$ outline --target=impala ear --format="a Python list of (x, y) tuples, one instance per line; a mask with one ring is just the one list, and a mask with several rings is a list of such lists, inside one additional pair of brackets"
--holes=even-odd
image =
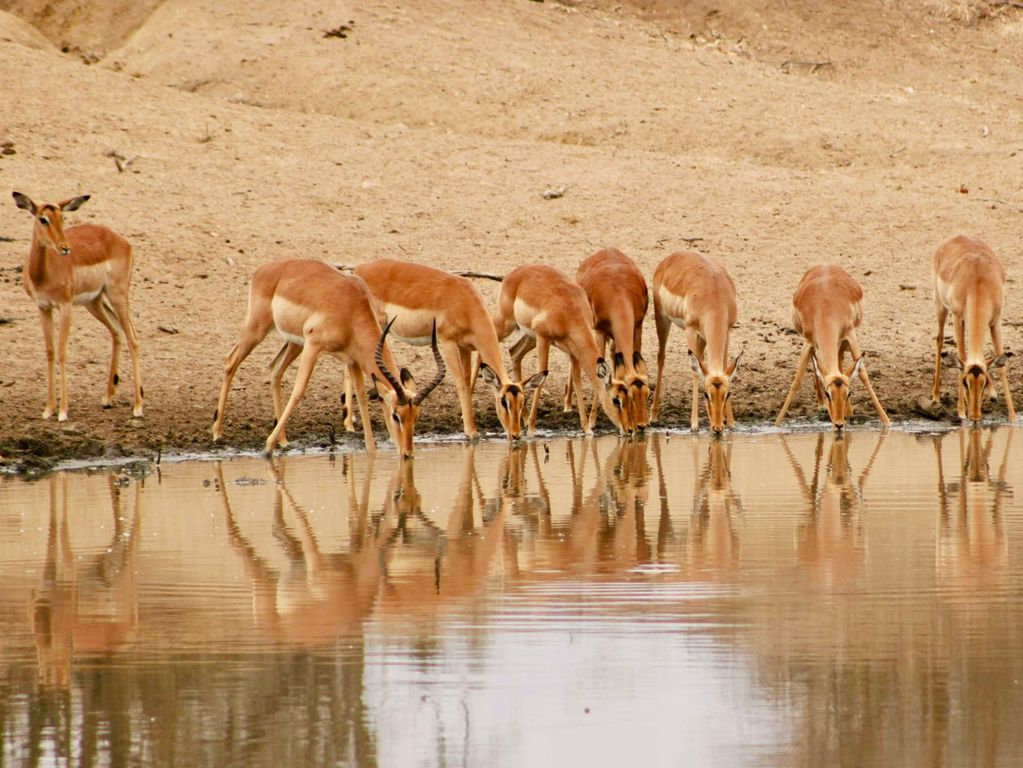
[(848, 375), (851, 383), (852, 380), (856, 378), (861, 368), (865, 355), (865, 353), (861, 353), (860, 357), (856, 360), (853, 366)]
[(639, 351), (634, 351), (633, 356), (633, 365), (636, 371), (645, 375), (648, 373), (648, 368), (644, 358)]
[(18, 208), (24, 209), (34, 215), (36, 211), (36, 205), (29, 197), (17, 191), (13, 191), (12, 194)]
[(950, 352), (944, 352), (941, 357), (949, 367), (961, 370), (965, 369), (963, 363), (959, 358), (957, 354)]
[(726, 370), (726, 375), (730, 377), (734, 374), (737, 369), (742, 356), (744, 352), (740, 352), (733, 360), (730, 366)]
[(500, 380), (492, 368), (485, 363), (481, 362), (479, 368), (479, 372), (485, 383), (495, 388), (499, 388), (501, 384)]
[(532, 391), (542, 384), (548, 374), (548, 371), (543, 371), (535, 374), (523, 383), (523, 390), (526, 392)]
[(82, 205), (90, 199), (91, 195), (82, 195), (61, 202), (57, 205), (62, 211), (69, 212), (77, 210)]
[(823, 386), (824, 378), (822, 373), (820, 370), (815, 354), (811, 354), (811, 359), (812, 369), (816, 377), (821, 383)]
[(701, 377), (702, 380), (706, 375), (706, 370), (702, 361), (690, 350), (689, 351), (690, 364), (693, 372)]
[(990, 371), (1002, 368), (1005, 366), (1011, 353), (1007, 354), (1000, 354), (987, 363), (988, 370)]
[(613, 363), (615, 370), (625, 367), (625, 360), (624, 355), (620, 352), (616, 351), (613, 358)]
[(596, 370), (597, 375), (604, 384), (606, 386), (610, 386), (612, 373), (610, 367), (602, 357), (597, 359)]
[(400, 376), (400, 380), (403, 387), (411, 385), (413, 388), (415, 385), (415, 380), (413, 374), (406, 368), (401, 368), (399, 376)]

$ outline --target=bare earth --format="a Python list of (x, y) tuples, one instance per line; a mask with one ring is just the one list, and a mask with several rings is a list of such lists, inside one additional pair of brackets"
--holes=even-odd
[[(746, 351), (735, 386), (735, 414), (742, 423), (766, 422), (781, 405), (801, 343), (790, 331), (790, 294), (808, 265), (839, 262), (860, 280), (866, 295), (861, 340), (878, 393), (895, 420), (914, 418), (914, 401), (931, 386), (934, 319), (928, 265), (938, 242), (959, 231), (986, 239), (1007, 265), (1006, 343), (1020, 349), (1023, 307), (1014, 292), (1021, 272), (1023, 129), (1019, 85), (1023, 62), (1023, 12), (1006, 4), (913, 0), (595, 1), (457, 0), (352, 3), (261, 0), (0, 0), (0, 70), (3, 74), (0, 171), (0, 344), (0, 453), (9, 463), (206, 450), (223, 359), (237, 338), (252, 270), (265, 261), (299, 255), (348, 265), (385, 256), (500, 273), (526, 262), (547, 262), (568, 271), (601, 246), (619, 246), (651, 277), (657, 262), (675, 250), (692, 246), (725, 262), (738, 286), (740, 314), (731, 349)], [(71, 421), (42, 421), (47, 376), (37, 311), (22, 289), (20, 272), (32, 225), (9, 197), (13, 188), (46, 202), (88, 192), (94, 198), (70, 219), (108, 224), (135, 246), (134, 312), (142, 346), (145, 418), (131, 420), (128, 359), (114, 409), (99, 408), (110, 345), (104, 328), (76, 309), (70, 356)], [(261, 446), (272, 421), (266, 366), (278, 346), (268, 339), (240, 370), (228, 409), (225, 443), (237, 449)], [(296, 443), (319, 444), (341, 428), (337, 404), (341, 366), (324, 360), (288, 432)], [(676, 328), (670, 341), (662, 424), (687, 423), (689, 381), (683, 336)], [(461, 428), (454, 389), (447, 380), (427, 402), (419, 432), (456, 432)], [(541, 426), (576, 429), (576, 417), (559, 412), (565, 360), (556, 354)], [(427, 349), (395, 346), (396, 357), (424, 377), (433, 365)], [(491, 397), (479, 386), (476, 409), (483, 429), (498, 430)], [(794, 406), (794, 417), (815, 413), (808, 383)], [(1023, 403), (1019, 362), (1009, 363), (1016, 402)], [(644, 351), (652, 361), (657, 341), (649, 317)], [(478, 285), (492, 306), (499, 285), (484, 280)], [(862, 391), (857, 391), (858, 414), (875, 418)], [(111, 152), (132, 160), (121, 173)]]

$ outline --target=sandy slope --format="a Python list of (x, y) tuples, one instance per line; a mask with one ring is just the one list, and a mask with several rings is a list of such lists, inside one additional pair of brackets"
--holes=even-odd
[[(727, 265), (738, 285), (741, 315), (732, 346), (746, 351), (734, 398), (740, 420), (764, 420), (781, 404), (800, 343), (790, 333), (789, 297), (804, 269), (817, 261), (838, 261), (859, 278), (867, 295), (862, 339), (879, 394), (895, 416), (907, 416), (932, 375), (933, 312), (928, 273), (932, 250), (947, 235), (963, 230), (984, 237), (1004, 258), (1010, 273), (1007, 344), (1020, 348), (1019, 249), (1023, 123), (1016, 84), (1023, 59), (1023, 15), (1004, 8), (977, 20), (977, 6), (917, 2), (791, 3), (774, 12), (771, 3), (605, 3), (427, 0), (407, 4), (175, 0), (114, 6), (94, 2), (7, 0), (0, 15), (0, 51), (7, 111), (0, 140), (13, 141), (16, 154), (0, 156), (0, 187), (51, 200), (87, 191), (95, 196), (74, 220), (108, 223), (132, 240), (136, 253), (135, 310), (143, 347), (146, 418), (132, 423), (127, 387), (110, 412), (98, 408), (109, 348), (103, 329), (82, 311), (76, 312), (70, 379), (73, 419), (66, 425), (41, 422), (46, 373), (36, 312), (21, 288), (18, 267), (28, 246), (29, 218), (9, 201), (0, 210), (0, 288), (0, 336), (9, 360), (0, 371), (0, 454), (93, 454), (205, 448), (224, 354), (228, 353), (245, 309), (247, 280), (258, 263), (287, 255), (349, 264), (384, 256), (500, 272), (527, 261), (550, 262), (571, 272), (582, 258), (606, 244), (621, 247), (648, 273), (686, 238)], [(258, 446), (270, 427), (270, 403), (264, 368), (276, 347), (268, 341), (240, 372), (227, 419), (228, 444)], [(335, 422), (339, 365), (324, 364), (288, 434), (315, 441)], [(688, 408), (684, 343), (672, 335), (666, 423), (677, 424)], [(454, 388), (446, 381), (425, 408), (423, 430), (458, 430)], [(398, 347), (399, 358), (421, 372), (431, 365), (423, 351)], [(479, 388), (476, 406), (484, 424), (496, 429), (490, 398)], [(545, 424), (571, 426), (551, 394)], [(113, 149), (135, 159), (123, 174), (106, 154)], [(551, 393), (560, 388), (565, 368), (557, 358)], [(544, 200), (544, 189), (564, 186), (564, 198)], [(1010, 379), (1021, 403), (1020, 371), (1014, 363)], [(796, 412), (812, 412), (809, 388)], [(647, 356), (657, 345), (648, 322)], [(479, 285), (492, 302), (497, 284)], [(344, 38), (323, 33), (348, 25)]]

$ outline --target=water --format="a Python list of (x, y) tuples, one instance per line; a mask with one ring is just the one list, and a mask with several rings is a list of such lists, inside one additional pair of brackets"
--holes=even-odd
[(0, 482), (0, 765), (372, 766), (719, 765), (1019, 765), (1023, 757), (1023, 441), (1005, 428), (943, 433), (734, 435), (723, 441), (658, 433), (642, 441), (544, 439), (513, 451), (503, 444), (419, 446), (415, 462), (402, 468), (393, 455), (309, 456), (168, 464), (143, 479), (115, 470), (57, 474), (33, 483)]

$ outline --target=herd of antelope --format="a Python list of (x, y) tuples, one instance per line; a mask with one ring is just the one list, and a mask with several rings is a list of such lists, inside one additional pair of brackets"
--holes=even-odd
[[(480, 375), (493, 392), (497, 416), (509, 439), (520, 439), (523, 419), (533, 435), (552, 345), (569, 355), (571, 369), (563, 400), (567, 412), (575, 392), (581, 428), (591, 434), (599, 406), (622, 433), (641, 431), (658, 418), (667, 340), (672, 323), (684, 329), (692, 372), (691, 429), (698, 430), (701, 384), (711, 431), (717, 435), (734, 423), (730, 385), (742, 355), (729, 360), (729, 336), (738, 316), (734, 282), (722, 265), (696, 252), (675, 252), (658, 265), (653, 276), (654, 316), (658, 340), (656, 386), (641, 353), (642, 325), (648, 309), (648, 288), (643, 274), (624, 253), (609, 247), (583, 260), (574, 278), (548, 265), (523, 265), (504, 275), (495, 312), (489, 314), (470, 280), (425, 265), (386, 259), (360, 265), (350, 275), (314, 259), (281, 260), (258, 267), (252, 278), (246, 317), (239, 340), (228, 356), (211, 434), (221, 439), (229, 389), (237, 368), (273, 328), (284, 340), (270, 368), (275, 424), (264, 446), (267, 453), (287, 444), (285, 425), (303, 395), (320, 354), (332, 354), (345, 364), (344, 416), (346, 429), (354, 430), (353, 389), (368, 451), (375, 450), (368, 407), (369, 391), (381, 402), (386, 426), (402, 457), (412, 457), (412, 438), (422, 403), (449, 370), (454, 378), (466, 437), (476, 438), (471, 394)], [(106, 227), (89, 224), (64, 227), (63, 214), (80, 208), (89, 195), (41, 206), (17, 191), (14, 202), (33, 216), (33, 236), (23, 270), (24, 288), (40, 309), (48, 367), (48, 397), (42, 418), (68, 419), (66, 356), (72, 305), (84, 305), (111, 333), (112, 355), (102, 407), (110, 407), (116, 384), (122, 332), (133, 362), (134, 418), (144, 414), (137, 339), (129, 309), (132, 254), (130, 243)], [(943, 243), (934, 254), (932, 272), (937, 323), (932, 408), (939, 405), (942, 358), (959, 371), (957, 413), (961, 420), (979, 421), (985, 392), (997, 397), (992, 372), (999, 372), (1010, 422), (1016, 418), (1007, 376), (1001, 328), (1005, 275), (1000, 259), (979, 239), (959, 235)], [(792, 384), (775, 423), (780, 425), (809, 365), (813, 373), (817, 400), (837, 430), (853, 412), (849, 398), (852, 380), (860, 378), (884, 426), (891, 423), (871, 384), (856, 332), (862, 321), (862, 288), (848, 272), (835, 265), (816, 265), (807, 270), (792, 297), (793, 325), (805, 341)], [(396, 371), (387, 336), (415, 345), (430, 345), (438, 371), (422, 389), (406, 369)], [(289, 400), (284, 405), (280, 380), (297, 359), (298, 372)], [(957, 354), (942, 354), (945, 323), (951, 312)], [(510, 348), (511, 374), (504, 364), (499, 343), (518, 330), (520, 336)], [(539, 372), (525, 379), (522, 360), (535, 347)], [(583, 373), (596, 392), (587, 414), (582, 391)], [(989, 330), (994, 354), (984, 357), (984, 341)], [(58, 312), (59, 328), (55, 349), (53, 311)], [(57, 406), (55, 361), (59, 368), (60, 400)], [(525, 416), (526, 396), (532, 391), (532, 402)]]

